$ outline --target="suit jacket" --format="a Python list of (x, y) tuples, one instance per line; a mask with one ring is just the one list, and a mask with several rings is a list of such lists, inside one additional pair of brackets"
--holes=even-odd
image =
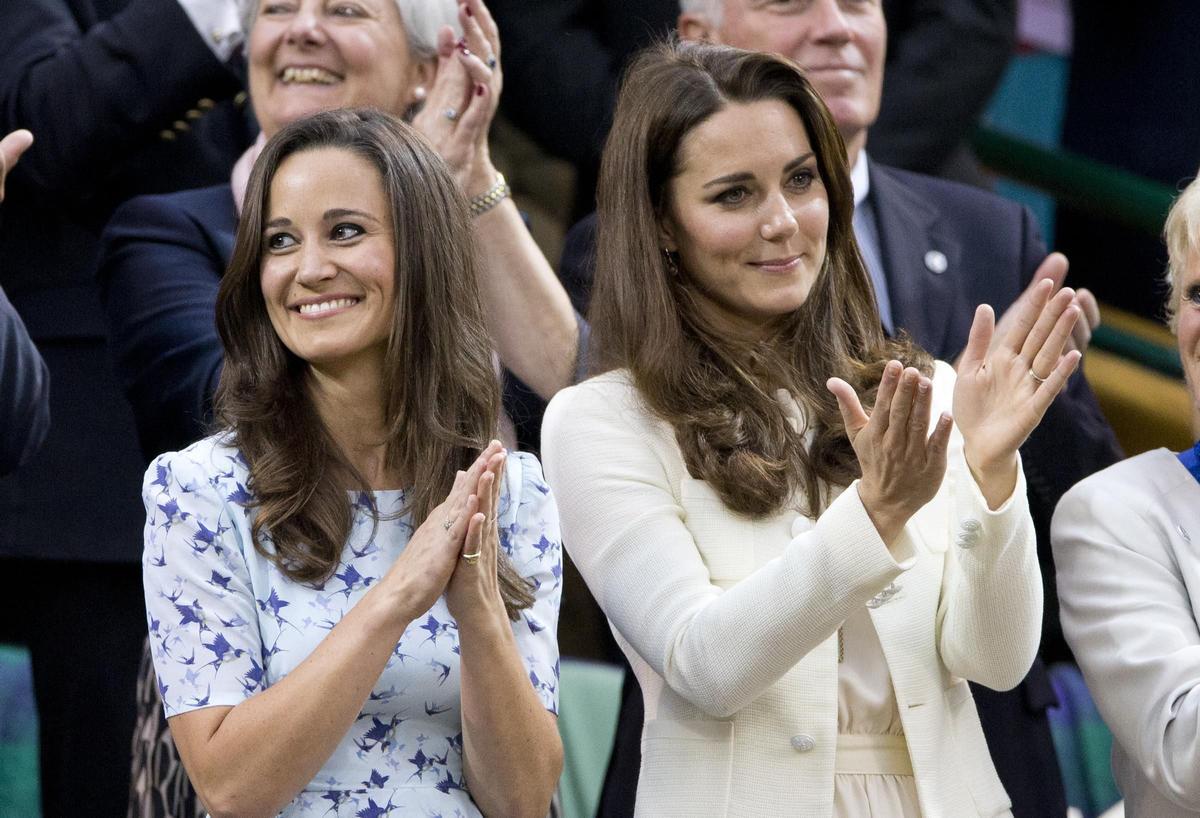
[(1052, 530), (1064, 627), (1099, 711), (1114, 734), (1113, 769), (1130, 818), (1193, 818), (1200, 815), (1200, 592), (1200, 485), (1171, 452), (1160, 448), (1119, 463), (1083, 481), (1064, 497), (1054, 517)]
[(55, 386), (50, 399), (54, 424), (40, 453), (18, 472), (0, 482), (0, 555), (129, 562), (138, 560), (144, 515), (137, 493), (142, 465), (129, 410), (109, 370), (105, 340), (106, 326), (94, 280), (99, 231), (116, 204), (135, 194), (191, 187), (224, 179), (254, 130), (244, 111), (230, 102), (242, 85), (239, 75), (218, 61), (178, 3), (161, 0), (25, 0), (6, 4), (0, 15), (0, 134), (21, 126), (32, 130), (37, 140), (7, 180), (7, 198), (0, 220), (0, 281), (46, 360)]
[(28, 335), (20, 318), (12, 307), (2, 289), (0, 289), (0, 474), (8, 473), (27, 461), (43, 442), (49, 423), (49, 377), (45, 365)]
[[(994, 771), (965, 678), (1003, 689), (1020, 681), (1037, 651), (1042, 593), (1023, 479), (1005, 505), (991, 512), (967, 470), (957, 430), (951, 439), (948, 471), (938, 494), (910, 520), (890, 551), (881, 541), (852, 483), (815, 520), (796, 506), (772, 517), (751, 519), (729, 512), (710, 485), (689, 475), (671, 427), (646, 410), (626, 372), (612, 372), (561, 392), (551, 401), (544, 423), (543, 451), (546, 474), (559, 503), (564, 544), (611, 622), (644, 692), (646, 718), (636, 814), (648, 816), (831, 816), (838, 708), (837, 628), (852, 612), (868, 606), (886, 658), (917, 784), (922, 814), (928, 818), (1009, 815), (1009, 801)], [(949, 407), (955, 374), (941, 362), (935, 371), (933, 417)], [(805, 426), (800, 408), (782, 389), (778, 398), (798, 429)]]

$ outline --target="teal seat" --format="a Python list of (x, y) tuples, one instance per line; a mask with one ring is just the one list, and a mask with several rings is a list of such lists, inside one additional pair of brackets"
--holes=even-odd
[(592, 818), (596, 812), (615, 735), (620, 705), (623, 669), (617, 666), (581, 660), (563, 659), (560, 668), (559, 730), (564, 748), (564, 768), (559, 787), (563, 818)]
[(37, 818), (40, 812), (38, 761), (37, 722), (28, 653), (23, 648), (0, 644), (0, 818)]

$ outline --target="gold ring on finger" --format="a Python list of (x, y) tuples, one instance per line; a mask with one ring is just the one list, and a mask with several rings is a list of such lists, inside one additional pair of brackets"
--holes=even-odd
[(470, 554), (462, 554), (463, 561), (469, 565), (474, 565), (478, 562), (481, 555), (481, 551)]
[(1039, 385), (1044, 383), (1048, 380), (1048, 376), (1045, 378), (1038, 376), (1031, 367), (1029, 370), (1030, 377), (1034, 379)]

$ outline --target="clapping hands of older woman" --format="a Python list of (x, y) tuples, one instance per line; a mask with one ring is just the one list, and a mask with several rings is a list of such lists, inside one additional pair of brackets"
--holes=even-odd
[(992, 308), (984, 304), (977, 308), (966, 348), (960, 358), (953, 401), (954, 416), (963, 436), (966, 461), (990, 506), (995, 508), (1011, 494), (1016, 482), (1017, 449), (1027, 439), (1079, 363), (1081, 352), (1067, 348), (1081, 311), (1070, 288), (1063, 288), (1051, 296), (1054, 283), (1043, 279), (1032, 292), (1032, 297), (1020, 301), (1014, 319), (993, 342), (996, 328)]
[(443, 27), (438, 36), (438, 65), (435, 80), (420, 111), (412, 122), (432, 143), (449, 166), (460, 187), (467, 196), (477, 196), (493, 185), (496, 175), (488, 150), (488, 133), (498, 105), (503, 84), (500, 63), (500, 44), (497, 26), (482, 0), (465, 0), (459, 7), (459, 22), (464, 35), (457, 42), (451, 27)]

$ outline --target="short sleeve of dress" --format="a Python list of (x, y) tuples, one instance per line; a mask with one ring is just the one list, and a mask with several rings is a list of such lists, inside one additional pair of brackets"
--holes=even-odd
[(502, 500), (499, 523), (501, 544), (516, 571), (528, 580), (533, 588), (535, 600), (532, 607), (523, 611), (513, 626), (516, 641), (531, 682), (547, 710), (558, 713), (559, 655), (556, 635), (562, 588), (562, 547), (557, 509), (537, 459), (529, 453), (512, 453), (509, 458), (505, 478), (505, 496)]
[(144, 537), (143, 572), (151, 652), (167, 717), (211, 706), (234, 706), (263, 688), (262, 648), (255, 601), (243, 552), (242, 533), (234, 518), (245, 519), (238, 501), (248, 496), (236, 477), (237, 453), (214, 445), (210, 441), (202, 441), (181, 452), (161, 455), (149, 467), (142, 487), (147, 516)]

